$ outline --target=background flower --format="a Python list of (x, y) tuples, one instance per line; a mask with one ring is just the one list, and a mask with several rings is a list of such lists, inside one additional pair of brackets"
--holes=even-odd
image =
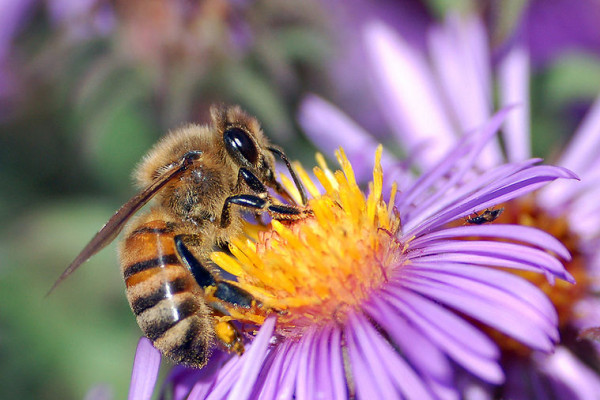
[[(509, 47), (505, 48), (496, 63), (492, 63), (484, 25), (477, 17), (452, 15), (441, 25), (433, 25), (430, 31), (427, 53), (417, 50), (386, 26), (375, 22), (365, 29), (366, 47), (371, 57), (375, 87), (381, 98), (381, 106), (397, 139), (410, 155), (415, 165), (425, 168), (433, 163), (465, 133), (473, 129), (486, 119), (493, 107), (492, 87), (497, 84), (501, 104), (519, 104), (508, 117), (503, 132), (505, 155), (498, 144), (491, 144), (477, 164), (484, 170), (499, 164), (504, 157), (517, 163), (531, 156), (531, 137), (529, 129), (529, 56), (521, 35), (517, 35)], [(559, 311), (562, 337), (564, 346), (556, 355), (546, 358), (538, 354), (528, 357), (507, 347), (503, 356), (505, 368), (510, 379), (502, 390), (488, 389), (493, 395), (521, 398), (540, 398), (553, 391), (559, 390), (565, 398), (587, 398), (600, 389), (600, 378), (596, 373), (600, 367), (600, 359), (589, 344), (574, 340), (579, 329), (598, 324), (600, 316), (597, 297), (598, 269), (597, 240), (600, 236), (596, 197), (597, 189), (597, 144), (600, 139), (599, 106), (599, 101), (591, 109), (558, 163), (577, 172), (582, 176), (583, 186), (561, 184), (547, 189), (525, 202), (508, 202), (502, 221), (537, 226), (561, 238), (576, 256), (567, 268), (578, 277), (579, 284), (574, 289), (545, 287)], [(347, 122), (347, 118), (318, 98), (309, 96), (301, 109), (300, 120), (315, 141), (328, 147), (335, 140), (336, 132), (325, 129), (324, 121), (344, 121), (353, 128), (346, 131), (345, 141), (355, 143), (356, 152), (349, 155), (360, 159), (360, 149), (372, 141), (363, 130)], [(587, 378), (584, 385), (572, 379), (572, 370)], [(536, 390), (528, 391), (517, 382), (522, 380), (529, 382)]]

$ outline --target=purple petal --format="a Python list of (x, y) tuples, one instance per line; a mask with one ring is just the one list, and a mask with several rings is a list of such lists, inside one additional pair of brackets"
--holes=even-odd
[(563, 214), (568, 214), (570, 229), (580, 236), (582, 241), (593, 241), (600, 236), (600, 205), (597, 200), (600, 196), (600, 180), (596, 187), (589, 190), (578, 198), (571, 201), (568, 208), (564, 207), (557, 211)]
[[(510, 109), (503, 109), (494, 115), (476, 135), (470, 135), (456, 147), (456, 150), (450, 153), (443, 159), (430, 171), (422, 175), (411, 190), (399, 198), (399, 209), (401, 204), (410, 204), (415, 200), (417, 196), (424, 193), (430, 189), (430, 185), (453, 170), (442, 187), (431, 195), (428, 199), (429, 203), (434, 203), (446, 194), (447, 190), (455, 186), (458, 182), (462, 181), (465, 176), (471, 170), (475, 160), (485, 145), (496, 132), (506, 116)], [(418, 224), (423, 217), (416, 216), (405, 222), (411, 226), (405, 229), (410, 230), (410, 227)], [(459, 159), (465, 155), (461, 165), (457, 165)]]
[(319, 333), (312, 356), (314, 361), (310, 373), (314, 375), (312, 379), (315, 383), (314, 397), (318, 399), (325, 399), (325, 400), (334, 398), (333, 387), (334, 378), (332, 375), (333, 369), (331, 364), (332, 360), (330, 353), (330, 340), (332, 332), (335, 328), (329, 327), (324, 327)]
[(575, 133), (573, 139), (561, 158), (559, 165), (577, 172), (582, 172), (586, 171), (586, 167), (598, 158), (598, 151), (600, 148), (600, 96), (591, 108)]
[(558, 318), (553, 305), (542, 291), (528, 281), (514, 274), (485, 267), (476, 268), (459, 264), (442, 263), (423, 263), (415, 262), (406, 267), (404, 272), (422, 276), (429, 276), (440, 281), (450, 283), (445, 279), (450, 275), (459, 276), (465, 279), (469, 279), (475, 281), (503, 290), (515, 297), (527, 303), (527, 305), (539, 311), (549, 323), (553, 325), (558, 323)]
[[(446, 263), (451, 264), (458, 264), (470, 266), (485, 267), (500, 267), (510, 269), (514, 269), (539, 273), (541, 272), (539, 266), (530, 265), (518, 260), (499, 259), (496, 254), (479, 254), (457, 253), (444, 253), (425, 257), (419, 260), (420, 261), (419, 265), (422, 266), (425, 264), (434, 265), (437, 263), (442, 264)], [(411, 260), (411, 262), (416, 264), (415, 260)]]
[[(212, 389), (216, 378), (222, 367), (232, 356), (231, 354), (220, 350), (215, 350), (205, 366), (200, 369), (189, 368), (179, 365), (174, 367), (165, 382), (172, 382), (172, 396), (173, 400), (179, 400), (191, 398), (199, 398), (204, 399)], [(163, 387), (161, 398), (165, 398), (165, 391), (166, 387)]]
[[(298, 351), (297, 356), (299, 360), (296, 378), (296, 385), (295, 398), (300, 399), (320, 399), (347, 398), (341, 394), (345, 392), (345, 385), (343, 367), (341, 359), (341, 348), (339, 342), (340, 333), (338, 329), (330, 327), (319, 328), (313, 327), (308, 330), (302, 337), (301, 341), (298, 345)], [(334, 385), (339, 385), (340, 378), (343, 388), (341, 392), (337, 388), (338, 396), (333, 395)], [(332, 348), (339, 355), (336, 357), (330, 357), (330, 345), (336, 346)], [(335, 340), (330, 344), (330, 340), (333, 332), (337, 330), (337, 341)], [(331, 374), (337, 374), (337, 376)]]
[(503, 374), (496, 360), (498, 351), (494, 343), (479, 331), (443, 307), (402, 288), (396, 288), (392, 291), (386, 291), (389, 295), (387, 299), (390, 305), (387, 305), (381, 301), (377, 304), (379, 308), (387, 310), (392, 315), (397, 313), (403, 316), (456, 362), (472, 373), (487, 381), (494, 383), (501, 383), (503, 379)]
[(412, 277), (403, 279), (402, 286), (455, 309), (468, 315), (516, 339), (532, 348), (548, 352), (554, 347), (553, 340), (559, 336), (555, 326), (544, 326), (526, 319), (526, 315), (535, 313), (524, 313), (520, 308), (524, 308), (524, 303), (506, 296), (500, 300), (487, 294), (472, 289), (475, 284), (466, 287), (462, 286), (457, 288), (444, 283)]
[(364, 399), (381, 399), (393, 397), (396, 392), (393, 385), (388, 378), (388, 374), (379, 359), (373, 357), (373, 352), (369, 340), (362, 331), (357, 331), (356, 325), (360, 323), (355, 315), (350, 313), (350, 318), (344, 330), (344, 335), (347, 343), (351, 369), (356, 390), (359, 398)]
[(258, 366), (262, 365), (265, 358), (271, 337), (275, 326), (276, 317), (268, 317), (263, 324), (255, 338), (254, 338), (250, 347), (241, 358), (243, 363), (241, 369), (239, 378), (233, 387), (229, 396), (230, 398), (239, 399), (247, 399), (252, 392), (253, 386), (260, 370)]
[(462, 138), (453, 151), (450, 153), (435, 166), (429, 169), (416, 180), (413, 185), (403, 192), (399, 194), (396, 204), (399, 209), (403, 214), (408, 212), (404, 210), (411, 207), (413, 203), (417, 203), (417, 199), (424, 196), (430, 192), (435, 183), (439, 181), (447, 175), (449, 170), (451, 170), (460, 158), (464, 157), (471, 149), (472, 144), (469, 144), (467, 138)]
[(226, 398), (232, 387), (238, 380), (243, 363), (242, 357), (232, 357), (219, 370), (213, 386), (207, 396), (206, 391), (206, 385), (202, 382), (194, 387), (187, 400), (200, 400), (209, 399), (213, 400)]
[(412, 153), (424, 145), (427, 151), (416, 161), (423, 167), (431, 165), (441, 158), (452, 146), (456, 139), (451, 123), (447, 118), (444, 107), (437, 92), (434, 79), (427, 63), (416, 50), (412, 48), (389, 28), (381, 23), (373, 23), (366, 26), (364, 35), (367, 51), (371, 62), (382, 110), (389, 121), (389, 125), (395, 128), (398, 136), (406, 147), (407, 153)]
[(341, 339), (342, 331), (336, 328), (332, 330), (330, 343), (329, 344), (331, 357), (329, 361), (331, 369), (332, 384), (334, 393), (334, 399), (344, 399), (348, 398), (346, 380), (342, 350)]
[(460, 206), (448, 212), (459, 212), (458, 216), (461, 217), (467, 215), (474, 209), (480, 209), (487, 208), (523, 195), (547, 184), (547, 183), (560, 178), (569, 179), (578, 179), (577, 176), (570, 171), (560, 167), (541, 165), (530, 167), (499, 179), (462, 199)]
[(597, 398), (600, 391), (600, 378), (597, 373), (588, 367), (583, 363), (572, 353), (567, 348), (560, 346), (555, 350), (554, 354), (547, 356), (541, 356), (536, 361), (538, 368), (545, 372), (551, 378), (551, 382), (555, 391), (559, 390), (560, 386), (568, 386), (569, 393), (572, 398), (583, 399), (592, 399)]
[(574, 279), (564, 268), (564, 267), (556, 258), (544, 251), (518, 244), (492, 241), (477, 240), (475, 241), (449, 241), (429, 244), (426, 248), (419, 249), (419, 257), (423, 257), (429, 255), (437, 255), (441, 253), (462, 253), (466, 255), (472, 254), (479, 255), (493, 255), (499, 259), (517, 261), (529, 266), (533, 266), (539, 268), (538, 272), (547, 271), (560, 278), (568, 281), (574, 284)]
[(300, 347), (300, 343), (294, 343), (290, 352), (290, 358), (286, 365), (286, 367), (283, 371), (280, 382), (278, 386), (276, 396), (277, 400), (292, 399), (295, 392), (295, 383), (301, 357), (299, 353)]
[[(309, 139), (327, 155), (332, 156), (337, 149), (342, 146), (356, 174), (357, 182), (366, 182), (372, 178), (375, 151), (379, 143), (368, 133), (351, 120), (333, 105), (314, 95), (309, 95), (301, 103), (298, 119)], [(398, 160), (384, 149), (382, 156), (382, 166), (384, 171), (398, 164)]]
[[(577, 319), (574, 323), (575, 327), (580, 330), (579, 334), (585, 333), (584, 330), (592, 329), (597, 332), (600, 327), (600, 297), (596, 296), (588, 296), (588, 297), (579, 301), (574, 310), (577, 315)], [(600, 331), (598, 337), (594, 338), (598, 355), (600, 355)], [(592, 291), (596, 290), (594, 287)], [(594, 278), (598, 279), (595, 275)]]
[[(467, 273), (467, 277), (460, 274), (446, 274), (434, 270), (412, 269), (413, 275), (423, 279), (465, 292), (478, 298), (501, 304), (517, 318), (522, 318), (543, 330), (554, 333), (553, 340), (558, 341), (558, 335), (554, 328), (558, 321), (558, 317), (550, 301), (542, 296), (536, 295), (541, 292), (537, 287), (521, 278), (513, 279), (514, 275), (507, 272), (497, 271), (490, 269), (481, 269), (472, 273), (479, 279), (472, 279), (465, 270), (473, 270), (473, 267), (466, 267), (460, 272)], [(519, 286), (523, 292), (516, 291), (507, 284), (520, 280), (523, 284)], [(539, 305), (535, 301), (542, 301)]]
[(503, 129), (503, 137), (506, 147), (506, 154), (509, 162), (515, 162), (521, 161), (531, 157), (530, 116), (529, 101), (530, 97), (529, 92), (529, 57), (527, 52), (523, 45), (515, 45), (503, 59), (500, 64), (498, 74), (501, 106), (506, 106), (515, 104), (519, 106), (508, 116)]
[[(437, 27), (432, 29), (429, 36), (429, 44), (432, 61), (440, 79), (441, 85), (459, 124), (461, 133), (468, 132), (478, 128), (489, 119), (492, 107), (491, 98), (491, 70), (487, 36), (483, 24), (475, 17), (450, 15), (443, 26)], [(495, 142), (490, 142), (482, 154), (481, 160), (484, 166), (498, 165), (503, 159), (499, 147)]]
[(316, 341), (314, 340), (316, 327), (311, 327), (303, 334), (299, 349), (299, 354), (300, 360), (296, 377), (296, 395), (297, 399), (302, 400), (311, 398), (311, 395), (316, 396), (314, 376), (310, 370), (314, 371), (315, 367), (314, 365)]
[(153, 393), (160, 366), (161, 358), (160, 352), (154, 348), (150, 340), (145, 337), (141, 337), (138, 344), (134, 361), (128, 399), (133, 400), (146, 400), (151, 398)]
[[(416, 223), (415, 220), (423, 220), (427, 218), (427, 215), (421, 215), (410, 221), (410, 227), (406, 228), (405, 235), (409, 236), (414, 235), (418, 236), (422, 232), (431, 231), (435, 226), (439, 227), (453, 220), (470, 214), (474, 210), (492, 207), (500, 203), (505, 202), (533, 191), (545, 185), (549, 182), (559, 178), (564, 178), (575, 179), (576, 177), (573, 173), (560, 167), (544, 166), (536, 166), (516, 173), (482, 189), (477, 192), (472, 194), (465, 198), (455, 206), (443, 212), (426, 222)], [(414, 231), (409, 230), (414, 226)]]
[[(562, 166), (578, 173), (585, 177), (588, 173), (593, 172), (590, 168), (598, 163), (598, 155), (600, 147), (600, 97), (598, 97), (575, 133), (573, 138), (561, 158), (558, 164)], [(554, 208), (566, 202), (573, 192), (572, 186), (563, 183), (558, 185), (555, 184), (548, 188), (544, 189), (540, 195), (540, 200), (545, 207), (550, 208)]]
[(502, 224), (495, 224), (493, 225), (471, 225), (445, 229), (427, 234), (427, 235), (417, 238), (411, 242), (411, 248), (416, 249), (424, 247), (437, 240), (446, 239), (455, 239), (469, 237), (487, 237), (513, 240), (540, 247), (540, 248), (554, 252), (560, 257), (566, 260), (570, 260), (571, 256), (567, 248), (558, 240), (546, 232), (539, 229), (527, 226)]
[(281, 347), (273, 347), (266, 357), (264, 363), (259, 367), (260, 371), (254, 384), (252, 392), (250, 398), (255, 399), (259, 397), (260, 393), (264, 391), (265, 385), (268, 384), (270, 379), (272, 383), (273, 375), (278, 376), (280, 369), (281, 365), (275, 363), (281, 363), (281, 348), (285, 346), (282, 345)]
[(383, 364), (388, 380), (402, 393), (408, 398), (421, 399), (433, 399), (432, 395), (419, 376), (397, 353), (391, 346), (373, 327), (362, 315), (358, 315), (349, 321), (357, 333), (356, 337), (360, 340), (360, 344), (371, 363)]
[[(456, 384), (454, 383), (446, 384), (434, 381), (429, 380), (425, 383), (427, 383), (429, 390), (434, 393), (437, 399), (444, 400), (459, 400), (462, 398), (456, 388)], [(468, 399), (471, 400), (478, 400), (476, 399)]]
[[(298, 376), (296, 387), (296, 397), (299, 399), (305, 398), (312, 399), (343, 399), (347, 398), (343, 368), (343, 363), (341, 359), (341, 348), (339, 342), (340, 331), (337, 327), (329, 326), (325, 326), (311, 334), (312, 338), (307, 336), (308, 332), (303, 335), (303, 342), (310, 342), (306, 346), (309, 351), (308, 356), (305, 361), (300, 361)], [(341, 383), (342, 388), (334, 389)], [(331, 354), (332, 349), (338, 356)], [(331, 337), (336, 334), (337, 339)], [(337, 390), (337, 395), (333, 392)]]
[[(414, 315), (419, 314), (419, 319), (425, 322), (431, 327), (445, 331), (446, 339), (454, 342), (465, 348), (467, 352), (471, 353), (483, 358), (490, 359), (494, 359), (499, 356), (499, 352), (495, 343), (478, 329), (452, 311), (434, 302), (429, 299), (397, 285), (391, 285), (384, 290), (390, 297), (386, 299), (388, 304), (399, 311), (406, 312), (409, 308), (413, 311), (408, 314)], [(379, 303), (381, 307), (385, 303)]]
[(273, 353), (274, 357), (273, 361), (267, 371), (267, 374), (260, 388), (260, 392), (257, 398), (267, 400), (275, 399), (277, 396), (278, 385), (285, 369), (289, 366), (289, 359), (293, 356), (294, 352), (293, 350), (296, 346), (292, 345), (291, 341), (287, 341), (274, 349)]
[(389, 307), (383, 303), (383, 309), (378, 306), (381, 302), (376, 299), (364, 305), (365, 310), (384, 330), (393, 340), (396, 345), (411, 364), (425, 376), (440, 382), (449, 383), (452, 378), (453, 372), (446, 356), (442, 353), (438, 347), (424, 336), (403, 318), (394, 313), (390, 313)]
[[(436, 195), (436, 201), (432, 201), (431, 196), (423, 197), (425, 198), (412, 201), (417, 203), (412, 210), (405, 210), (403, 206), (400, 212), (404, 211), (405, 219), (417, 220), (417, 216), (423, 221), (431, 216), (437, 215), (442, 211), (448, 212), (449, 209), (457, 205), (462, 205), (466, 202), (465, 199), (470, 196), (476, 198), (483, 192), (490, 192), (489, 185), (497, 185), (498, 181), (514, 175), (516, 173), (532, 166), (542, 160), (539, 159), (533, 159), (515, 164), (505, 164), (489, 170), (478, 176), (474, 176), (469, 180), (465, 182), (460, 182), (460, 185), (456, 187), (450, 187), (446, 185), (439, 188), (435, 186), (433, 182), (430, 191), (436, 190), (445, 195), (442, 197)], [(476, 209), (481, 209), (478, 205)], [(456, 218), (461, 217), (456, 214)]]
[(175, 365), (170, 372), (166, 379), (162, 389), (160, 398), (164, 400), (167, 396), (167, 392), (172, 392), (171, 397), (175, 400), (182, 400), (188, 397), (189, 394), (196, 383), (202, 375), (202, 370), (188, 368), (181, 365)]

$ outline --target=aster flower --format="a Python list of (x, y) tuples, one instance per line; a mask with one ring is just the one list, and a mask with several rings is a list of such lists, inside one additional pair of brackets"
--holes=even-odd
[[(429, 37), (429, 53), (425, 54), (412, 47), (387, 27), (377, 23), (370, 25), (365, 32), (365, 41), (371, 57), (373, 77), (383, 113), (387, 116), (394, 138), (411, 154), (428, 153), (427, 157), (414, 156), (414, 164), (427, 170), (443, 153), (460, 141), (463, 134), (475, 128), (488, 118), (493, 107), (492, 92), (494, 77), (497, 81), (501, 104), (520, 104), (507, 117), (503, 130), (504, 155), (498, 143), (491, 142), (476, 162), (480, 169), (486, 170), (502, 164), (504, 159), (518, 164), (531, 157), (529, 123), (529, 54), (523, 40), (517, 38), (498, 63), (495, 77), (484, 25), (476, 18), (450, 16), (443, 26), (432, 26)], [(558, 311), (562, 344), (553, 355), (548, 355), (527, 351), (501, 336), (490, 333), (502, 347), (502, 364), (507, 376), (507, 383), (499, 388), (469, 383), (464, 384), (464, 397), (542, 398), (549, 393), (558, 393), (559, 398), (595, 399), (600, 390), (600, 356), (590, 343), (576, 339), (578, 330), (600, 325), (600, 303), (597, 298), (600, 256), (597, 249), (600, 236), (600, 213), (598, 208), (600, 124), (600, 99), (594, 104), (558, 163), (581, 175), (582, 185), (556, 184), (537, 192), (533, 195), (502, 204), (505, 210), (499, 221), (539, 227), (559, 238), (571, 251), (573, 258), (567, 265), (567, 270), (574, 275), (579, 284), (573, 286), (559, 283), (554, 287), (533, 276), (526, 276), (547, 293)], [(362, 160), (362, 149), (373, 146), (374, 139), (333, 106), (312, 95), (304, 102), (299, 119), (314, 142), (328, 150), (337, 137), (344, 137), (350, 160)], [(388, 154), (389, 163), (394, 163), (394, 157)], [(587, 378), (574, 380), (574, 375)]]
[[(564, 168), (540, 165), (537, 159), (502, 165), (478, 175), (473, 170), (474, 162), (509, 112), (504, 109), (487, 122), (478, 135), (467, 136), (439, 163), (399, 193), (393, 183), (385, 197), (381, 146), (377, 147), (369, 194), (363, 193), (357, 183), (355, 171), (342, 150), (336, 152), (341, 171), (331, 171), (322, 156), (317, 157), (319, 166), (313, 170), (318, 184), (298, 165), (299, 173), (311, 197), (308, 204), (315, 216), (291, 223), (273, 222), (263, 230), (247, 229), (245, 237), (231, 241), (231, 255), (216, 252), (212, 258), (223, 269), (236, 276), (238, 285), (254, 294), (265, 305), (262, 312), (231, 312), (231, 318), (256, 326), (246, 330), (250, 344), (242, 357), (217, 352), (206, 368), (199, 371), (176, 368), (168, 379), (176, 398), (210, 399), (339, 398), (458, 398), (454, 383), (454, 365), (458, 365), (486, 382), (500, 383), (504, 380), (497, 347), (474, 322), (494, 328), (526, 346), (541, 351), (550, 352), (558, 339), (556, 311), (538, 288), (506, 269), (541, 273), (552, 283), (555, 278), (574, 281), (556, 257), (569, 260), (568, 251), (557, 239), (535, 228), (510, 225), (464, 225), (463, 218), (476, 210), (487, 208), (530, 192), (558, 178), (574, 178), (573, 174)], [(132, 386), (144, 394), (154, 383), (157, 367), (153, 360), (151, 368), (140, 360), (157, 353), (143, 340), (135, 362)], [(281, 180), (299, 201), (299, 195), (290, 181)]]

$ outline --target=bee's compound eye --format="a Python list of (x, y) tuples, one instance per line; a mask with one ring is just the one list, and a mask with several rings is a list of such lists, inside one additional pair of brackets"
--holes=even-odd
[(245, 131), (239, 128), (230, 128), (225, 131), (223, 136), (225, 144), (229, 152), (233, 154), (238, 153), (249, 162), (255, 166), (258, 159), (258, 151), (253, 141)]

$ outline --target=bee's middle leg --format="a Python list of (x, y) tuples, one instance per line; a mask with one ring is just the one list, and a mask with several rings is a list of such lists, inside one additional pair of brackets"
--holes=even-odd
[[(255, 306), (261, 306), (260, 302), (254, 298), (250, 293), (240, 288), (233, 283), (219, 278), (201, 263), (193, 254), (185, 243), (187, 235), (179, 235), (174, 238), (177, 251), (183, 263), (191, 272), (199, 286), (204, 290), (212, 288), (213, 292), (211, 296), (235, 307), (249, 309)], [(227, 350), (242, 354), (244, 350), (242, 336), (237, 327), (230, 321), (221, 321), (217, 318), (228, 314), (225, 307), (208, 304), (213, 310), (214, 318), (214, 326), (216, 337)]]
[(205, 290), (210, 287), (214, 287), (214, 292), (213, 296), (221, 300), (238, 307), (247, 308), (251, 308), (256, 301), (251, 294), (230, 282), (217, 277), (197, 259), (189, 249), (185, 243), (185, 235), (179, 235), (174, 238), (177, 251), (184, 264), (190, 271), (201, 288)]

